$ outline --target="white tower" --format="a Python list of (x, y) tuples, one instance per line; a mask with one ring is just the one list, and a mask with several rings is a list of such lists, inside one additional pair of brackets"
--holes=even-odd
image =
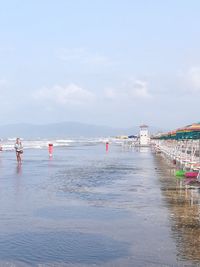
[(148, 146), (149, 144), (150, 139), (149, 137), (148, 126), (146, 125), (141, 125), (140, 127), (140, 131), (139, 138), (140, 146)]

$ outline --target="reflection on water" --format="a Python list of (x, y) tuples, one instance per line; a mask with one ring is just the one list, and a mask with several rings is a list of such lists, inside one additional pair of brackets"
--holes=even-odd
[(170, 212), (171, 222), (172, 236), (176, 242), (177, 251), (177, 255), (180, 260), (191, 260), (197, 263), (200, 261), (200, 189), (194, 187), (192, 188), (184, 184), (184, 179), (176, 178), (171, 175), (170, 171), (162, 158), (160, 158), (157, 155), (156, 163), (159, 169), (159, 175), (161, 186), (162, 193)]
[(22, 173), (22, 164), (18, 163), (16, 167), (16, 173), (17, 175), (21, 175)]
[(103, 207), (93, 207), (77, 206), (69, 207), (47, 207), (40, 209), (38, 209), (34, 215), (46, 218), (52, 218), (57, 220), (62, 219), (77, 219), (81, 220), (90, 219), (96, 218), (96, 220), (112, 220), (121, 219), (128, 215), (128, 212), (123, 210), (118, 209), (114, 209)]
[(50, 266), (84, 267), (88, 266), (109, 267), (134, 266), (139, 267), (162, 266), (169, 267), (198, 266), (200, 259), (198, 247), (200, 243), (199, 202), (199, 193), (198, 189), (185, 188), (183, 180), (176, 180), (173, 174), (174, 170), (168, 168), (165, 160), (158, 156), (152, 155), (148, 148), (123, 148), (119, 146), (110, 146), (107, 154), (104, 145), (100, 146), (87, 146), (60, 148), (55, 148), (53, 159), (49, 159), (47, 150), (27, 150), (22, 166), (16, 166), (15, 154), (3, 153), (0, 176), (0, 266), (26, 267), (33, 266), (39, 267)]
[(84, 263), (91, 264), (110, 261), (110, 260), (126, 256), (128, 252), (128, 246), (126, 243), (120, 242), (102, 235), (94, 234), (87, 234), (75, 232), (51, 232), (45, 233), (23, 232), (25, 233), (6, 235), (7, 236), (0, 235), (0, 259), (4, 261), (8, 260), (11, 261), (17, 261), (27, 263), (32, 265), (44, 263), (63, 263), (61, 262), (70, 263)]

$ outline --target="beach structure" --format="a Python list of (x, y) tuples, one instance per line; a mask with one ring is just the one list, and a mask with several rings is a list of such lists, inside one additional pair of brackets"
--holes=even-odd
[(151, 143), (156, 153), (161, 153), (167, 158), (174, 164), (178, 165), (179, 169), (180, 174), (185, 174), (186, 177), (192, 177), (196, 178), (200, 170), (200, 123), (193, 123), (193, 124), (165, 133), (159, 134), (152, 137)]
[(150, 139), (149, 135), (148, 126), (146, 125), (142, 125), (140, 126), (139, 141), (139, 145), (142, 146), (149, 146), (150, 143)]
[(138, 134), (136, 135), (132, 135), (134, 134), (127, 136), (117, 136), (114, 138), (121, 140), (123, 140), (122, 144), (126, 147), (146, 147), (150, 145), (150, 136), (148, 128), (148, 126), (144, 124), (140, 126), (140, 130)]

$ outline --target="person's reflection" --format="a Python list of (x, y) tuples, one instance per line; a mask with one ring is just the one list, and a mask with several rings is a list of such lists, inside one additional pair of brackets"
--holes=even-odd
[(52, 174), (53, 168), (52, 169), (53, 166), (53, 161), (54, 163), (53, 158), (52, 156), (49, 156), (48, 161), (48, 175), (50, 176)]
[(16, 203), (18, 203), (19, 199), (21, 196), (21, 182), (22, 168), (22, 164), (18, 163), (16, 166), (16, 170), (15, 171), (16, 175), (14, 177), (14, 185), (13, 183), (16, 200)]
[(16, 169), (16, 173), (17, 175), (21, 175), (22, 173), (22, 164), (20, 163), (18, 163)]

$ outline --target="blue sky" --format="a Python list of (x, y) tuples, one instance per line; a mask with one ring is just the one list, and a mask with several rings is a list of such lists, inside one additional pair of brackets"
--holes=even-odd
[(72, 121), (127, 127), (144, 123), (165, 128), (174, 128), (199, 120), (200, 74), (200, 1), (172, 1), (96, 0), (44, 0), (14, 1), (0, 1), (0, 90), (1, 94), (0, 123), (16, 123), (20, 122), (41, 123)]

